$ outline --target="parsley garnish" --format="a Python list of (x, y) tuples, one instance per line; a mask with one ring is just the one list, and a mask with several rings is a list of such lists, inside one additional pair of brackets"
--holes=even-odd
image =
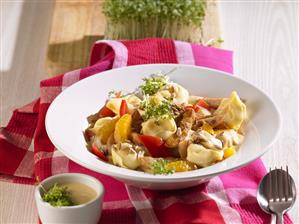
[(143, 79), (145, 83), (144, 84), (139, 86), (139, 87), (143, 92), (144, 94), (148, 95), (152, 95), (154, 94), (160, 89), (167, 84), (167, 77), (162, 75), (160, 76), (153, 76), (149, 78), (145, 78)]
[(114, 90), (112, 90), (108, 92), (108, 97), (110, 98), (115, 97), (116, 91)]
[(166, 119), (173, 118), (173, 114), (172, 110), (171, 103), (165, 100), (166, 101), (163, 101), (159, 104), (157, 104), (150, 102), (145, 101), (142, 106), (144, 108), (145, 112), (143, 115), (143, 119), (146, 120), (147, 120), (151, 118), (162, 119)]
[(158, 159), (152, 163), (153, 174), (172, 174), (176, 171), (173, 169), (168, 169), (166, 165), (170, 162), (167, 160), (162, 159)]
[(108, 92), (108, 97), (109, 99), (114, 98), (118, 98), (123, 96), (122, 93), (122, 91), (117, 91), (113, 90)]
[(42, 197), (44, 201), (55, 207), (59, 206), (70, 206), (74, 205), (69, 196), (69, 194), (66, 187), (60, 186), (57, 184), (56, 184), (52, 187), (46, 192), (44, 194)]

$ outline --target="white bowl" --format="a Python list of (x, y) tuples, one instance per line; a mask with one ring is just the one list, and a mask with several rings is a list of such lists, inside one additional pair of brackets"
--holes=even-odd
[[(44, 180), (36, 187), (35, 192), (35, 198), (39, 216), (41, 221), (43, 224), (50, 223), (84, 223), (93, 224), (98, 223), (101, 215), (102, 206), (104, 191), (103, 185), (96, 179), (90, 176), (84, 174), (74, 173), (69, 173), (67, 174), (62, 174), (53, 176), (48, 178)], [(41, 195), (43, 192), (41, 185), (46, 189), (50, 188), (56, 183), (66, 183), (69, 182), (76, 182), (84, 184), (90, 187), (96, 191), (97, 195), (94, 199), (84, 204), (73, 206), (53, 207), (48, 202), (44, 202)]]
[[(239, 78), (226, 73), (215, 70), (195, 66), (172, 64), (149, 64), (147, 65), (132, 66), (118, 69), (110, 70), (87, 78), (73, 85), (61, 93), (52, 103), (46, 115), (46, 129), (49, 137), (56, 147), (69, 158), (81, 165), (90, 169), (113, 177), (126, 183), (144, 188), (159, 189), (178, 189), (196, 185), (214, 176), (225, 173), (243, 166), (258, 158), (264, 154), (277, 137), (281, 125), (281, 121), (278, 109), (267, 95), (253, 85)], [(107, 97), (107, 93), (112, 90), (119, 90), (134, 91), (136, 87), (142, 83), (142, 78), (146, 77), (158, 71), (169, 71), (174, 68), (178, 68), (169, 75), (172, 80), (184, 86), (191, 94), (198, 95), (216, 97), (223, 97), (228, 96), (235, 89), (241, 97), (246, 100), (250, 121), (246, 131), (245, 141), (238, 152), (233, 156), (223, 161), (211, 166), (193, 171), (181, 173), (176, 173), (172, 175), (152, 175), (137, 171), (129, 170), (105, 163), (100, 160), (86, 149), (85, 142), (82, 132), (88, 125), (86, 117), (98, 111), (104, 104)]]

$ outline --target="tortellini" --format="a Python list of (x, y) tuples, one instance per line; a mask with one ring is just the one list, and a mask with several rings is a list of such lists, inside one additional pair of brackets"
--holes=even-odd
[(224, 130), (220, 132), (217, 136), (217, 138), (221, 140), (224, 146), (224, 148), (230, 147), (241, 144), (241, 141), (242, 143), (244, 137), (240, 134), (238, 134), (235, 130), (231, 129), (227, 130)]
[(161, 138), (164, 140), (165, 140), (175, 133), (177, 131), (177, 127), (174, 118), (157, 120), (153, 118), (150, 119), (142, 123), (142, 128), (141, 132), (145, 135), (156, 136)]
[(112, 160), (113, 164), (122, 167), (134, 170), (140, 166), (140, 160), (139, 158), (143, 157), (144, 152), (142, 151), (138, 151), (138, 152), (133, 149), (131, 144), (127, 143), (121, 143), (117, 145), (113, 145), (111, 152)]
[(211, 134), (204, 130), (200, 130), (193, 133), (192, 137), (193, 141), (197, 141), (205, 147), (209, 149), (222, 149), (222, 144), (221, 140), (218, 139)]
[(174, 83), (170, 85), (172, 86), (174, 91), (173, 93), (174, 95), (173, 102), (178, 105), (184, 104), (188, 103), (189, 96), (189, 92), (184, 88), (181, 86), (177, 84)]
[(139, 107), (141, 102), (140, 98), (139, 98), (135, 95), (128, 95), (126, 98), (128, 107), (130, 111), (131, 111), (138, 108)]
[(217, 116), (221, 116), (225, 124), (226, 124), (231, 128), (237, 130), (239, 129), (242, 123), (247, 117), (246, 107), (244, 103), (241, 100), (238, 95), (234, 90), (229, 97), (222, 100), (220, 105), (217, 109), (214, 114)]
[(170, 83), (163, 88), (164, 89), (159, 90), (157, 94), (167, 99), (168, 98), (172, 98), (173, 103), (177, 105), (187, 104), (188, 102), (189, 96), (189, 92), (184, 88), (180, 85), (175, 83)]
[(187, 149), (187, 160), (194, 163), (199, 166), (202, 167), (206, 167), (213, 164), (214, 163), (223, 159), (224, 152), (221, 150), (208, 149), (203, 146), (199, 144), (190, 144)]
[(118, 118), (105, 117), (103, 118), (98, 119), (94, 125), (94, 127), (90, 129), (100, 140), (102, 144), (106, 144), (108, 139), (114, 131), (115, 125), (118, 119)]
[(118, 98), (112, 98), (107, 102), (106, 107), (113, 111), (114, 113), (118, 115), (120, 110), (122, 100), (124, 99), (126, 100), (129, 111), (131, 111), (139, 107), (141, 100), (135, 95), (129, 95), (124, 97)]

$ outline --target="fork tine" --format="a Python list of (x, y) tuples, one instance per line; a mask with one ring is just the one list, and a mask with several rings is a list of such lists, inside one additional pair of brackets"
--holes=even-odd
[(291, 189), (290, 178), (288, 170), (288, 166), (286, 166), (286, 176), (285, 178), (286, 186), (285, 190), (286, 188), (285, 193), (286, 197), (286, 201), (288, 201), (289, 198), (291, 193)]
[(285, 199), (287, 202), (288, 196), (288, 190), (289, 186), (288, 181), (288, 170), (286, 167), (286, 172), (285, 170), (283, 178), (284, 180), (284, 193)]
[(277, 201), (278, 197), (278, 183), (277, 178), (278, 174), (277, 176), (277, 171), (276, 166), (275, 168), (272, 172), (271, 178), (272, 186), (273, 186), (272, 193), (273, 200), (274, 202)]
[(278, 197), (279, 201), (282, 201), (284, 197), (284, 190), (283, 175), (284, 171), (282, 170), (282, 166), (281, 168), (276, 170), (277, 174), (278, 188)]
[(268, 199), (268, 201), (271, 201), (273, 199), (272, 194), (272, 183), (273, 185), (272, 181), (272, 177), (271, 174), (272, 176), (271, 171), (272, 171), (270, 167), (270, 169), (268, 179), (269, 183), (268, 187), (269, 185)]

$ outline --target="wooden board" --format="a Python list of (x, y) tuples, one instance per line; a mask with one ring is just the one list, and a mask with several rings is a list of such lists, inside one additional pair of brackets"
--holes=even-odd
[[(106, 22), (105, 17), (102, 12), (102, 7), (103, 1), (94, 1), (72, 1), (68, 2), (64, 1), (57, 1), (55, 6), (52, 23), (47, 56), (46, 63), (46, 71), (49, 77), (51, 76), (86, 66), (88, 63), (90, 49), (95, 41), (103, 38)], [(206, 18), (203, 24), (203, 39), (206, 41), (212, 38), (216, 38), (220, 37), (220, 33), (217, 4), (215, 0), (211, 1), (208, 1), (207, 14)]]

